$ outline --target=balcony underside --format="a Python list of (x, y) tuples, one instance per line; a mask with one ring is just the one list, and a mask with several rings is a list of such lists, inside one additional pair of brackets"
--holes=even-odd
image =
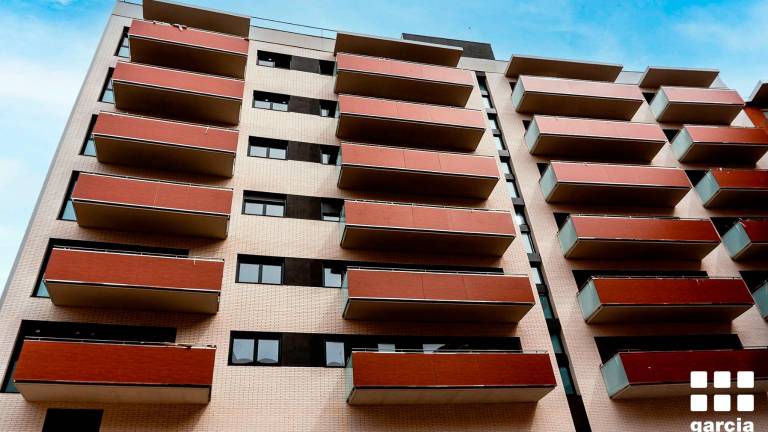
[(386, 58), (444, 66), (455, 67), (458, 63), (464, 50), (459, 47), (435, 44), (416, 41), (380, 37), (351, 33), (337, 32), (334, 49), (334, 54), (341, 53), (355, 54)]
[[(630, 384), (618, 393), (611, 397), (611, 399), (651, 399), (669, 397), (686, 397), (690, 395), (692, 390), (688, 381), (684, 383), (654, 384)], [(695, 389), (697, 394), (720, 394), (733, 392), (734, 394), (739, 393), (746, 393), (741, 389), (736, 389), (734, 384), (730, 391), (723, 389), (714, 389), (710, 383), (707, 389)], [(749, 393), (763, 393), (768, 392), (768, 380), (758, 380), (756, 376), (754, 389), (750, 389)]]
[[(693, 143), (684, 148), (679, 148), (679, 152), (678, 161), (686, 163), (715, 163), (727, 165), (747, 165), (751, 166), (757, 163), (768, 150), (768, 146), (730, 143)], [(674, 142), (672, 145), (673, 151), (677, 150)]]
[(704, 203), (704, 207), (709, 208), (768, 208), (768, 189), (723, 189), (721, 188), (709, 197)]
[(569, 160), (622, 161), (633, 161), (650, 162), (664, 145), (664, 141), (647, 141), (632, 139), (609, 138), (580, 136), (571, 136), (540, 134), (529, 146), (529, 151), (532, 155), (541, 156), (549, 156)]
[(635, 206), (674, 207), (688, 192), (690, 188), (678, 187), (665, 187), (630, 185), (614, 185), (560, 182), (555, 184), (549, 191), (545, 191), (545, 200), (549, 203), (596, 204), (627, 206)]
[(143, 0), (143, 17), (147, 20), (160, 21), (175, 24), (182, 24), (190, 27), (245, 37), (249, 37), (251, 20), (249, 16), (233, 14), (169, 1), (151, 0)]
[(398, 169), (394, 169), (348, 164), (342, 164), (337, 186), (342, 189), (375, 190), (434, 195), (460, 196), (486, 199), (499, 181), (498, 177), (479, 176)]
[(354, 141), (389, 144), (412, 147), (448, 150), (475, 151), (485, 131), (485, 128), (474, 128), (400, 120), (391, 118), (359, 116), (341, 113), (336, 132), (338, 138)]
[(657, 116), (657, 121), (663, 123), (684, 123), (712, 125), (729, 125), (742, 110), (742, 106), (738, 105), (703, 104), (691, 103), (670, 102)]
[(601, 239), (578, 239), (565, 254), (566, 258), (575, 259), (630, 259), (663, 260), (671, 259), (678, 260), (700, 260), (709, 253), (717, 246), (718, 242), (675, 242), (653, 241), (625, 240)]
[(549, 93), (541, 93), (526, 91), (516, 105), (516, 110), (521, 113), (538, 114), (571, 117), (582, 117), (600, 119), (625, 120), (631, 120), (642, 104), (642, 100), (628, 99), (617, 99), (586, 96), (577, 96)]
[(623, 67), (622, 65), (616, 64), (589, 62), (571, 60), (520, 55), (513, 55), (510, 59), (505, 74), (506, 77), (515, 78), (521, 75), (527, 75), (574, 79), (598, 81), (614, 82), (619, 75)]
[(532, 387), (489, 387), (480, 386), (463, 388), (439, 387), (426, 388), (414, 387), (392, 388), (353, 388), (347, 400), (350, 405), (380, 405), (399, 404), (408, 405), (431, 404), (455, 404), (536, 402), (553, 390), (554, 386)]
[(631, 305), (603, 304), (590, 315), (585, 321), (590, 324), (633, 322), (641, 323), (646, 322), (708, 322), (712, 321), (729, 322), (741, 315), (754, 305), (749, 304), (739, 305), (699, 305), (695, 304), (685, 305), (670, 305), (666, 304), (650, 305)]
[(130, 40), (131, 61), (134, 62), (202, 73), (225, 76), (240, 79), (244, 79), (247, 60), (247, 55), (243, 54), (181, 44), (155, 39), (131, 35)]
[(657, 88), (664, 86), (699, 87), (706, 88), (710, 87), (719, 74), (719, 70), (709, 69), (688, 69), (657, 67), (647, 67), (640, 80), (638, 86), (642, 88)]
[(445, 82), (384, 75), (353, 70), (344, 70), (338, 69), (334, 91), (339, 94), (348, 94), (372, 97), (450, 106), (465, 107), (474, 86)]
[(466, 301), (432, 301), (420, 299), (409, 300), (405, 299), (377, 298), (359, 298), (349, 297), (347, 301), (343, 314), (344, 319), (355, 320), (388, 321), (464, 322), (517, 322), (533, 307), (534, 303), (478, 302)]
[(210, 387), (178, 386), (130, 385), (108, 385), (84, 383), (52, 383), (20, 382), (16, 381), (15, 385), (24, 398), (31, 402), (83, 402), (138, 404), (207, 404), (210, 399)]
[(341, 241), (341, 247), (348, 249), (361, 249), (394, 250), (416, 252), (430, 252), (460, 254), (472, 254), (498, 256), (502, 256), (515, 237), (511, 235), (499, 235), (475, 233), (467, 233), (397, 229), (385, 227), (376, 227), (358, 226), (346, 224)]

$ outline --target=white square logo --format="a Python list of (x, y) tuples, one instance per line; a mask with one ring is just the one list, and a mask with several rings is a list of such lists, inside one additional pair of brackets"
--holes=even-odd
[(707, 388), (707, 371), (692, 371), (690, 374), (690, 388)]
[(750, 388), (748, 389), (754, 388), (754, 371), (738, 371), (737, 374), (737, 387), (740, 388)]
[(731, 384), (731, 375), (730, 371), (714, 371), (714, 388), (730, 388)]
[(750, 412), (754, 411), (754, 394), (738, 394), (737, 397), (737, 411), (742, 412)]
[[(736, 410), (740, 412), (750, 412), (754, 411), (754, 394), (736, 394), (742, 391), (747, 392), (754, 388), (754, 371), (736, 371), (736, 391), (730, 391), (736, 395)], [(732, 389), (732, 371), (714, 371), (712, 375), (713, 389)], [(729, 412), (732, 408), (732, 394), (715, 394), (713, 397), (712, 409), (716, 412)], [(690, 410), (693, 412), (707, 412), (709, 403), (708, 400), (708, 394), (690, 394)], [(708, 389), (708, 371), (692, 371), (690, 374), (690, 387), (693, 389)]]
[(693, 412), (706, 412), (708, 403), (708, 396), (704, 394), (696, 394), (690, 396), (690, 410)]
[(731, 394), (716, 394), (713, 399), (714, 401), (713, 405), (714, 411), (719, 412), (726, 412), (730, 411), (731, 407)]

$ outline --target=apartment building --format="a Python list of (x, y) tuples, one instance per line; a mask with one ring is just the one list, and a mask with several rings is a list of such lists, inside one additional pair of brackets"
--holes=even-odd
[[(718, 421), (768, 428), (768, 304), (766, 126), (768, 85), (761, 83), (747, 102), (720, 80), (718, 70), (650, 67), (643, 72), (625, 71), (622, 65), (518, 55), (496, 61), (490, 44), (407, 34), (398, 39), (308, 28), (281, 31), (247, 16), (156, 0), (136, 4), (120, 0), (115, 5), (63, 135), (7, 285), (0, 312), (0, 363), (3, 367), (0, 419), (3, 430), (418, 431), (601, 431), (692, 430), (695, 422)], [(690, 388), (692, 371), (705, 374), (704, 388)], [(690, 411), (704, 397), (705, 411)]]

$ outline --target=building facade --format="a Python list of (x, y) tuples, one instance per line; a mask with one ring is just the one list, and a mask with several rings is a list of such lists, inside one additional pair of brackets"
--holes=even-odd
[[(768, 294), (766, 197), (768, 190), (766, 115), (768, 87), (760, 83), (747, 103), (721, 81), (717, 70), (650, 67), (643, 72), (624, 71), (621, 65), (513, 55), (508, 61), (496, 60), (489, 44), (406, 34), (396, 39), (306, 28), (306, 34), (253, 25), (250, 17), (155, 0), (139, 4), (117, 1), (69, 119), (3, 295), (0, 317), (0, 364), (4, 366), (0, 418), (4, 430), (449, 431), (477, 430), (596, 431), (695, 430), (708, 420), (768, 428)], [(691, 389), (691, 371), (705, 373), (704, 388)], [(690, 409), (704, 397), (705, 411)]]

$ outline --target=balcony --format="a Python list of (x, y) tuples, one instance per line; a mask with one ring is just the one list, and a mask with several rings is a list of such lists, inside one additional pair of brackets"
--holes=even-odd
[(762, 259), (768, 257), (768, 220), (764, 219), (740, 219), (722, 236), (723, 242), (731, 257), (735, 260)]
[(661, 149), (667, 141), (662, 129), (657, 124), (584, 119), (535, 115), (524, 136), (530, 153), (537, 156), (554, 157), (576, 160), (634, 161), (650, 162)]
[(237, 130), (217, 128), (150, 118), (104, 112), (100, 112), (93, 129), (93, 136), (98, 160), (103, 163), (181, 171), (227, 177), (232, 177), (237, 146), (238, 134)]
[(700, 260), (714, 249), (719, 243), (719, 237), (713, 223), (708, 219), (695, 219), (636, 217), (602, 216), (571, 215), (560, 230), (558, 235), (565, 258), (574, 259), (645, 259), (668, 260)]
[(768, 320), (768, 282), (761, 285), (752, 295), (760, 313), (764, 320)]
[(226, 238), (233, 193), (231, 189), (131, 178), (81, 173), (72, 192), (72, 199), (79, 226), (86, 228), (111, 229), (125, 231), (138, 231), (177, 235), (208, 237), (221, 239)]
[(346, 143), (341, 143), (342, 159), (338, 187), (344, 189), (372, 190), (439, 195), (461, 196), (486, 199), (490, 194), (499, 180), (499, 170), (495, 157), (448, 153)]
[(157, 0), (143, 0), (143, 16), (146, 20), (166, 22), (173, 24), (179, 24), (195, 28), (234, 35), (247, 38), (250, 32), (250, 16), (240, 15), (173, 2)]
[(671, 123), (717, 124), (728, 125), (734, 120), (744, 107), (744, 102), (735, 90), (725, 89), (710, 89), (686, 87), (674, 87), (662, 86), (649, 105), (658, 122)]
[(768, 204), (768, 170), (742, 170), (718, 168), (709, 170), (700, 181), (696, 184), (695, 188), (702, 200), (704, 207), (709, 208), (765, 208)]
[(151, 404), (207, 404), (210, 399), (216, 348), (207, 346), (194, 347), (186, 345), (144, 345), (115, 342), (88, 343), (76, 341), (26, 339), (23, 345), (14, 375), (15, 385), (24, 398), (31, 402), (51, 402)]
[(675, 137), (671, 144), (671, 148), (680, 162), (689, 163), (701, 163), (754, 165), (763, 157), (768, 150), (768, 135), (764, 130), (757, 128), (752, 128), (717, 126), (699, 126), (685, 125)]
[(475, 83), (470, 71), (453, 68), (341, 53), (336, 56), (337, 75), (334, 91), (338, 93), (442, 105), (465, 107)]
[(446, 150), (475, 151), (485, 131), (486, 119), (482, 111), (460, 108), (421, 104), (346, 95), (339, 95), (339, 117), (336, 133), (337, 137), (346, 140)]
[(373, 57), (378, 57), (411, 62), (423, 63), (441, 66), (456, 67), (463, 53), (463, 48), (409, 40), (387, 38), (351, 33), (337, 32), (334, 50), (334, 54), (343, 53), (362, 55)]
[(623, 322), (692, 321), (714, 321), (729, 322), (750, 309), (754, 302), (746, 285), (742, 279), (734, 278), (693, 278), (593, 277), (584, 286), (577, 296), (583, 317), (587, 323), (594, 324)]
[(349, 249), (373, 249), (441, 253), (472, 254), (502, 256), (515, 237), (515, 228), (511, 213), (506, 211), (425, 206), (406, 204), (360, 201), (345, 201), (341, 247)]
[(615, 64), (548, 58), (515, 54), (511, 56), (505, 75), (510, 78), (517, 78), (522, 75), (598, 81), (614, 82), (624, 67), (619, 64)]
[(545, 353), (497, 352), (446, 352), (442, 353), (400, 352), (353, 352), (347, 370), (347, 403), (354, 405), (418, 404), (508, 403), (513, 402), (536, 402), (554, 389), (556, 383), (549, 355)]
[(344, 318), (354, 320), (438, 321), (443, 322), (518, 322), (535, 304), (531, 283), (527, 275), (484, 274), (449, 272), (435, 272), (364, 268), (349, 268), (346, 275)]
[(147, 21), (133, 20), (128, 34), (130, 42), (130, 57), (133, 62), (184, 70), (244, 79), (248, 52), (248, 40), (240, 37)]
[(238, 124), (244, 89), (244, 82), (240, 80), (139, 64), (118, 62), (112, 76), (115, 99), (115, 107), (120, 110), (132, 111), (187, 121), (233, 125)]
[(527, 76), (520, 76), (513, 90), (512, 99), (516, 111), (529, 114), (545, 114), (559, 116), (586, 117), (602, 119), (631, 120), (645, 100), (638, 86), (603, 82)]
[(223, 260), (141, 254), (111, 251), (54, 248), (51, 252), (44, 275), (44, 280), (52, 302), (59, 306), (154, 310), (212, 314), (218, 312), (224, 265)]
[(640, 80), (638, 87), (653, 89), (663, 86), (673, 86), (696, 87), (709, 88), (718, 76), (720, 71), (713, 69), (694, 69), (680, 68), (658, 67), (647, 67)]
[[(696, 389), (696, 393), (711, 393), (715, 391), (712, 382), (715, 371), (730, 371), (733, 382), (729, 389), (717, 389), (717, 393), (765, 393), (768, 389), (768, 349), (762, 348), (753, 349), (725, 350), (626, 352), (619, 352), (601, 366), (601, 370), (610, 399), (656, 398), (660, 397), (687, 396), (691, 394), (690, 375), (692, 371), (706, 371), (709, 382), (707, 389)], [(754, 389), (737, 388), (735, 381), (739, 371), (754, 371)]]
[(690, 182), (682, 169), (661, 167), (586, 163), (557, 162), (552, 161), (540, 179), (540, 186), (547, 203), (597, 204), (606, 205), (673, 207), (686, 195), (691, 187)]
[(750, 96), (748, 101), (748, 105), (754, 107), (768, 107), (768, 82), (762, 81), (758, 81)]

